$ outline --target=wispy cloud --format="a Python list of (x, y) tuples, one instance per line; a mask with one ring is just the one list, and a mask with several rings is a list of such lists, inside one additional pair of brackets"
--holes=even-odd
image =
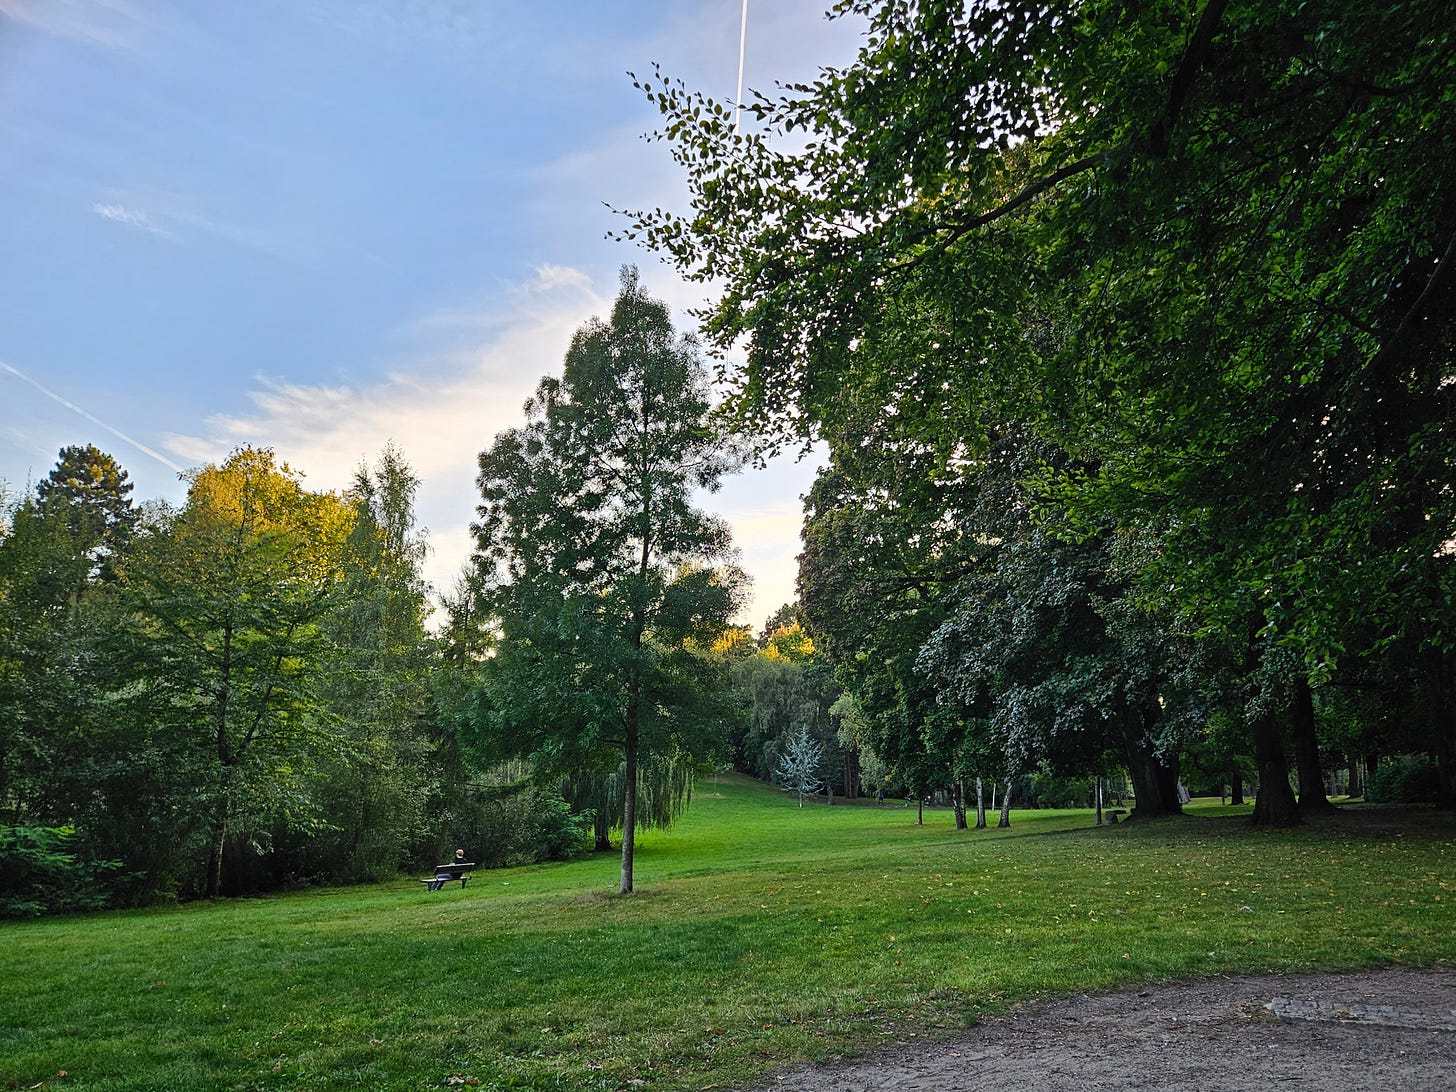
[(235, 247), (259, 252), (291, 263), (307, 263), (314, 257), (316, 248), (306, 239), (291, 238), (281, 230), (242, 225), (217, 216), (198, 212), (194, 201), (182, 194), (164, 191), (109, 193), (108, 199), (94, 202), (90, 211), (111, 222), (167, 238), (181, 245), (196, 245), (204, 239), (214, 239)]
[(0, 0), (0, 16), (52, 35), (86, 41), (105, 48), (124, 49), (135, 47), (142, 26), (135, 5), (125, 0)]
[[(468, 530), (476, 505), (476, 457), (500, 431), (521, 424), (524, 403), (544, 374), (558, 373), (573, 333), (590, 315), (606, 315), (616, 286), (600, 287), (584, 272), (569, 266), (547, 265), (536, 269), (533, 279), (497, 296), (495, 304), (449, 310), (450, 323), (416, 321), (407, 331), (422, 342), (392, 373), (372, 384), (302, 384), (262, 377), (252, 395), (254, 414), (214, 417), (200, 436), (169, 435), (165, 445), (174, 457), (194, 464), (223, 459), (232, 448), (245, 444), (270, 445), (306, 474), (311, 488), (346, 488), (361, 460), (372, 459), (390, 441), (396, 442), (422, 481), (418, 500), (421, 523), (430, 528), (433, 551), (425, 575), (439, 588), (450, 588), (472, 550)], [(757, 619), (793, 597), (800, 512), (797, 497), (812, 481), (812, 465), (784, 461), (733, 480), (705, 502), (732, 523), (745, 565), (757, 579), (748, 616)], [(463, 332), (476, 338), (467, 348), (440, 346), (430, 338), (459, 339)], [(666, 277), (658, 284), (648, 270), (646, 287), (657, 296), (673, 286)]]
[(104, 203), (98, 202), (92, 205), (92, 211), (106, 220), (152, 233), (166, 235), (166, 231), (154, 222), (146, 212), (115, 203)]
[[(169, 435), (165, 447), (177, 458), (194, 463), (219, 460), (242, 443), (272, 446), (305, 473), (314, 488), (344, 488), (362, 459), (371, 459), (393, 440), (422, 479), (418, 508), (422, 523), (431, 528), (434, 551), (427, 576), (438, 586), (449, 587), (470, 552), (467, 527), (474, 514), (476, 456), (502, 430), (520, 424), (523, 404), (544, 374), (559, 370), (572, 333), (585, 320), (611, 306), (586, 275), (564, 267), (542, 267), (532, 281), (507, 292), (473, 316), (463, 308), (454, 313), (455, 326), (441, 342), (442, 331), (416, 325), (407, 334), (421, 339), (390, 375), (370, 384), (309, 385), (262, 377), (252, 395), (254, 414), (210, 418), (202, 435)], [(476, 339), (464, 349), (456, 343), (461, 330), (474, 333)]]

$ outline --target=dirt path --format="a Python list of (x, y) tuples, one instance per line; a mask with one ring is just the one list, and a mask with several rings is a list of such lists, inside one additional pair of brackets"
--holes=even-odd
[(1421, 969), (1392, 968), (1366, 973), (1217, 978), (1117, 993), (1070, 998), (990, 1021), (952, 1039), (924, 1045), (902, 1044), (875, 1054), (830, 1065), (787, 1070), (759, 1087), (814, 1092), (946, 1092), (1029, 1089), (1035, 1092), (1090, 1092), (1183, 1088), (1206, 1092), (1243, 1092), (1248, 1089), (1329, 1089), (1343, 1092), (1447, 1089), (1456, 1084), (1456, 967)]

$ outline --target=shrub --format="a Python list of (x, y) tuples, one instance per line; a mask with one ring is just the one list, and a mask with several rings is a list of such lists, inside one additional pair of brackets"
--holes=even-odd
[(1433, 803), (1438, 800), (1439, 792), (1438, 770), (1426, 756), (1406, 755), (1384, 760), (1368, 775), (1364, 799), (1371, 803)]
[(98, 909), (107, 905), (108, 897), (103, 880), (120, 867), (122, 862), (82, 862), (66, 850), (66, 844), (76, 835), (73, 827), (0, 827), (0, 917), (21, 918), (63, 911)]

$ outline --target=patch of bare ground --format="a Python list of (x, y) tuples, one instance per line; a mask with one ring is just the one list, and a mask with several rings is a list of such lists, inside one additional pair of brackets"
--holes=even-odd
[(1129, 1089), (1196, 1089), (1200, 1092), (1240, 1092), (1252, 1088), (1332, 1089), (1347, 1092), (1450, 1088), (1456, 1080), (1456, 969), (1445, 964), (1423, 969), (1396, 967), (1352, 973), (1221, 977), (1098, 995), (1075, 996), (992, 1019), (951, 1039), (919, 1044), (905, 1042), (860, 1058), (781, 1072), (757, 1087), (812, 1092), (963, 1092), (1022, 1088), (1045, 1092), (1122, 1092)]

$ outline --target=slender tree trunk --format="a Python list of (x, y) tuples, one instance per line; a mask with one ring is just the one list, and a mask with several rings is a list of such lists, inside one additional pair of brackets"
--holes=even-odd
[(611, 825), (611, 818), (606, 808), (597, 808), (593, 818), (593, 827), (595, 839), (594, 851), (599, 852), (609, 852), (611, 848), (609, 837)]
[(1011, 824), (1009, 816), (1012, 796), (1012, 781), (1008, 777), (1002, 795), (1000, 813), (998, 821), (998, 829), (1009, 828)]
[(1259, 715), (1252, 720), (1249, 727), (1253, 740), (1259, 779), (1257, 796), (1251, 822), (1257, 826), (1289, 826), (1299, 823), (1299, 813), (1293, 792), (1290, 788), (1288, 764), (1275, 724), (1268, 715)]
[(234, 762), (229, 731), (229, 709), (233, 623), (232, 617), (228, 616), (224, 621), (220, 654), (219, 682), (215, 715), (215, 744), (220, 770), (219, 786), (220, 796), (213, 825), (211, 851), (206, 882), (206, 894), (210, 899), (220, 897), (223, 856), (230, 818)]
[(917, 794), (917, 825), (923, 825), (924, 792)]
[(627, 727), (625, 750), (625, 772), (620, 894), (626, 895), (634, 892), (633, 878), (637, 798), (637, 771), (638, 761), (637, 750), (636, 695), (630, 701), (630, 722)]
[(1102, 781), (1101, 776), (1094, 777), (1094, 789), (1096, 816), (1096, 825), (1103, 825), (1103, 804)]
[(965, 787), (963, 780), (957, 779), (954, 783), (952, 789), (953, 808), (956, 830), (967, 830)]
[(982, 778), (978, 776), (976, 780), (977, 806), (977, 816), (975, 829), (987, 829), (986, 808)]
[(1434, 724), (1434, 746), (1437, 762), (1438, 784), (1438, 806), (1444, 809), (1456, 808), (1456, 653), (1432, 651), (1435, 662), (1433, 672), (1435, 707), (1432, 711)]
[(1236, 767), (1230, 775), (1230, 805), (1242, 805), (1246, 803), (1244, 796), (1244, 783), (1241, 769)]
[(1325, 792), (1325, 781), (1320, 758), (1312, 691), (1306, 678), (1300, 677), (1294, 680), (1290, 716), (1298, 783), (1298, 808), (1305, 813), (1334, 810)]
[(222, 791), (216, 814), (214, 820), (206, 885), (206, 896), (214, 899), (220, 897), (223, 858), (230, 818), (230, 789), (225, 786)]
[(1347, 789), (1347, 796), (1351, 798), (1363, 797), (1364, 789), (1359, 757), (1353, 750), (1347, 753), (1347, 762), (1348, 766), (1347, 773), (1348, 780)]

